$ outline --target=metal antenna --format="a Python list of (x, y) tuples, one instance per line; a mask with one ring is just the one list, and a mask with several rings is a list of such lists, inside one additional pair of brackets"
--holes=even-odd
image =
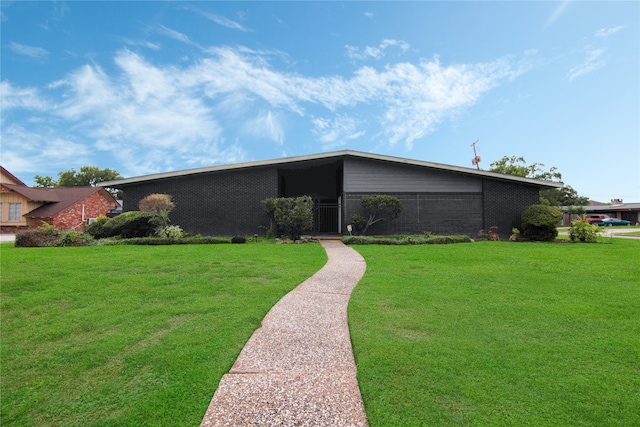
[(481, 161), (481, 157), (477, 155), (476, 149), (476, 145), (479, 141), (480, 140), (475, 140), (471, 145), (473, 148), (474, 153), (474, 157), (472, 160), (472, 164), (476, 166), (478, 170), (480, 169), (479, 164)]

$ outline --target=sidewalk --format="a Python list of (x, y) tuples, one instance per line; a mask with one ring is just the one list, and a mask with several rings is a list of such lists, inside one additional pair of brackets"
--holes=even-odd
[(261, 329), (256, 330), (241, 352), (229, 373), (223, 376), (202, 422), (201, 427), (218, 426), (368, 426), (358, 386), (347, 321), (347, 307), (351, 292), (366, 270), (364, 258), (340, 241), (321, 241), (329, 260), (323, 268), (284, 297), (272, 308), (263, 320)]

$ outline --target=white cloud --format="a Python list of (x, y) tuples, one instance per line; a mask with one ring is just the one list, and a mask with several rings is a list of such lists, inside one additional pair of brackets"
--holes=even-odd
[(563, 0), (556, 6), (551, 14), (548, 18), (544, 25), (545, 29), (554, 24), (564, 13), (569, 5), (571, 0)]
[(166, 36), (175, 40), (182, 42), (186, 44), (193, 44), (189, 38), (189, 37), (184, 34), (167, 27), (163, 25), (159, 24), (157, 29), (158, 33)]
[(251, 31), (249, 29), (243, 26), (243, 25), (228, 18), (210, 13), (199, 11), (199, 13), (211, 21), (219, 25), (223, 26), (227, 28), (239, 30), (245, 32)]
[(3, 112), (6, 112), (12, 109), (19, 109), (43, 111), (49, 108), (50, 106), (48, 102), (42, 98), (37, 89), (33, 88), (15, 88), (7, 81), (2, 81), (0, 84), (0, 105)]
[(245, 130), (251, 135), (257, 138), (265, 139), (269, 139), (275, 142), (279, 145), (282, 145), (284, 141), (284, 132), (280, 121), (272, 111), (267, 111), (259, 114), (256, 118), (248, 120), (245, 126)]
[(391, 47), (397, 47), (404, 53), (410, 48), (409, 44), (401, 40), (385, 39), (379, 46), (375, 47), (367, 46), (362, 49), (354, 46), (348, 45), (345, 46), (347, 58), (348, 57), (353, 60), (364, 60), (372, 58), (377, 60), (383, 58), (386, 54), (386, 50)]
[(607, 28), (602, 28), (597, 31), (595, 35), (596, 37), (601, 38), (605, 38), (610, 36), (616, 33), (625, 28), (624, 26), (615, 26), (617, 27)]
[[(229, 161), (246, 157), (240, 141), (229, 147), (225, 141), (244, 136), (264, 138), (284, 147), (286, 142), (285, 123), (292, 114), (307, 121), (311, 134), (324, 149), (345, 145), (349, 141), (371, 135), (372, 142), (390, 145), (404, 143), (408, 149), (419, 139), (435, 129), (439, 123), (453, 118), (503, 81), (523, 72), (518, 63), (506, 58), (487, 63), (444, 65), (436, 58), (415, 63), (400, 62), (379, 68), (361, 67), (350, 76), (328, 76), (312, 77), (276, 70), (269, 62), (273, 53), (252, 51), (244, 48), (218, 47), (202, 59), (184, 66), (158, 66), (140, 55), (127, 50), (119, 51), (114, 59), (118, 72), (108, 73), (98, 65), (85, 65), (47, 87), (57, 102), (45, 102), (35, 89), (13, 87), (7, 82), (3, 82), (3, 107), (28, 108), (38, 112), (40, 123), (32, 130), (49, 136), (45, 123), (62, 122), (72, 148), (79, 140), (92, 141), (94, 150), (108, 152), (119, 159), (121, 173), (128, 175), (175, 169), (174, 164), (206, 165), (221, 159)], [(384, 49), (403, 44), (388, 40), (379, 45)]]
[(322, 143), (322, 150), (334, 149), (338, 147), (346, 145), (349, 141), (357, 139), (365, 135), (365, 130), (357, 130), (357, 125), (355, 119), (345, 116), (339, 115), (332, 119), (319, 118), (315, 118), (311, 121), (314, 126), (313, 132), (317, 135)]
[(43, 48), (30, 46), (22, 44), (15, 42), (11, 42), (8, 47), (14, 52), (20, 55), (26, 56), (30, 57), (34, 59), (42, 59), (46, 58), (49, 54), (47, 50)]
[(605, 50), (601, 48), (596, 49), (592, 48), (588, 48), (585, 50), (586, 56), (585, 60), (582, 64), (572, 67), (569, 71), (567, 77), (570, 82), (577, 78), (588, 74), (600, 68), (604, 65), (604, 60), (602, 60), (602, 56)]

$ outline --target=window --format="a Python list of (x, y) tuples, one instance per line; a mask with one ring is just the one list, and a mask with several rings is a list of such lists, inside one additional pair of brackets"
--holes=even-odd
[(21, 219), (21, 203), (9, 203), (8, 216), (8, 221), (13, 222), (19, 222)]

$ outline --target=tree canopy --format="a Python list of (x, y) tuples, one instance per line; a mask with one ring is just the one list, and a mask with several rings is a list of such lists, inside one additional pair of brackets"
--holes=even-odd
[[(504, 156), (499, 160), (495, 161), (490, 164), (490, 171), (523, 177), (549, 181), (562, 182), (562, 176), (556, 167), (552, 167), (548, 170), (543, 169), (545, 165), (541, 163), (535, 163), (528, 165), (523, 157), (513, 156)], [(540, 202), (546, 205), (555, 206), (586, 206), (589, 202), (588, 197), (580, 196), (570, 185), (566, 185), (562, 188), (553, 188), (540, 191)]]
[(58, 173), (58, 180), (54, 180), (51, 176), (44, 176), (36, 175), (34, 178), (35, 186), (44, 188), (61, 187), (86, 186), (96, 186), (96, 183), (120, 179), (123, 178), (118, 171), (107, 168), (101, 169), (95, 166), (83, 166), (78, 173), (74, 168)]
[[(44, 188), (64, 187), (87, 186), (95, 186), (100, 182), (122, 179), (123, 178), (118, 171), (107, 168), (101, 169), (95, 166), (83, 166), (78, 173), (74, 168), (58, 173), (58, 180), (54, 180), (51, 176), (45, 176), (35, 175), (34, 179), (35, 187)], [(121, 190), (106, 189), (114, 197), (118, 199), (122, 197)]]

